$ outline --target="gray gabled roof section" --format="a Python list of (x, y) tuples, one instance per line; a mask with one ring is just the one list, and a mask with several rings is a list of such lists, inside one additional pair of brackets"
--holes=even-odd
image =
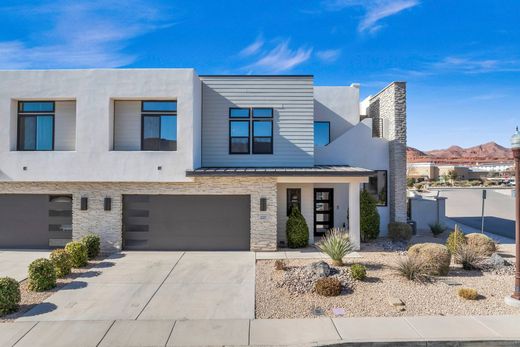
[(344, 165), (319, 165), (312, 167), (204, 167), (185, 172), (188, 177), (211, 176), (215, 177), (220, 176), (269, 176), (273, 177), (284, 176), (290, 176), (294, 177), (303, 176), (351, 177), (366, 177), (376, 174), (372, 170)]

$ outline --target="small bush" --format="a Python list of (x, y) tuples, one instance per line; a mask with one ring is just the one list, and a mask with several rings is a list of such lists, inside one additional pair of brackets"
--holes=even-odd
[(303, 216), (297, 207), (293, 207), (286, 223), (286, 230), (288, 246), (290, 248), (302, 248), (307, 246), (308, 244), (309, 233), (307, 224)]
[(466, 243), (465, 235), (464, 234), (461, 228), (457, 225), (456, 224), (454, 229), (449, 235), (446, 242), (446, 246), (451, 253), (454, 254), (459, 246)]
[(409, 224), (405, 223), (397, 222), (393, 222), (388, 224), (388, 238), (389, 238), (393, 241), (407, 241), (411, 239), (413, 233), (413, 229), (412, 228)]
[(19, 282), (12, 278), (8, 277), (0, 277), (0, 315), (8, 314), (17, 310), (21, 298)]
[(477, 290), (476, 290), (472, 288), (460, 288), (458, 291), (458, 296), (464, 299), (469, 300), (474, 300), (478, 299), (478, 295), (479, 297)]
[(285, 262), (283, 260), (279, 259), (277, 260), (275, 260), (274, 266), (276, 270), (285, 270)]
[(436, 237), (441, 234), (446, 230), (446, 227), (442, 224), (438, 222), (430, 224), (429, 225), (430, 229), (435, 238)]
[(425, 271), (423, 263), (416, 258), (406, 257), (401, 257), (397, 262), (395, 269), (399, 275), (404, 277), (409, 280), (416, 281), (423, 281), (425, 278)]
[(93, 234), (88, 234), (81, 239), (81, 242), (86, 246), (88, 255), (88, 259), (93, 259), (97, 257), (99, 255), (100, 251), (100, 243), (101, 241), (99, 235)]
[(73, 267), (78, 268), (86, 266), (88, 262), (88, 252), (86, 246), (82, 243), (77, 241), (73, 241), (66, 244), (65, 249), (67, 253), (71, 256), (71, 262)]
[(366, 277), (366, 268), (364, 265), (360, 264), (354, 264), (350, 267), (351, 273), (351, 277), (356, 280), (364, 280)]
[(29, 285), (29, 289), (38, 292), (47, 290), (56, 287), (56, 274), (55, 269), (53, 263), (49, 260), (44, 258), (40, 258), (33, 261), (29, 266), (28, 275)]
[(481, 250), (473, 245), (464, 243), (459, 245), (454, 254), (454, 259), (457, 264), (462, 264), (463, 270), (475, 270), (480, 268), (482, 263), (485, 259), (484, 255)]
[(334, 228), (329, 230), (324, 237), (317, 245), (320, 251), (328, 255), (333, 261), (334, 265), (341, 266), (343, 265), (343, 257), (352, 252), (353, 248), (346, 230), (339, 228)]
[(490, 256), (497, 250), (496, 243), (492, 239), (487, 236), (483, 234), (477, 233), (473, 233), (466, 235), (466, 243), (472, 246), (477, 251), (481, 254), (486, 256)]
[(360, 194), (360, 224), (361, 238), (363, 242), (375, 239), (378, 237), (380, 229), (380, 218), (379, 214), (377, 210), (377, 202), (366, 190), (362, 190)]
[(71, 257), (64, 249), (57, 249), (52, 251), (50, 255), (50, 259), (54, 266), (57, 278), (61, 278), (69, 274), (70, 274), (72, 266)]
[(337, 296), (341, 294), (341, 282), (337, 278), (329, 277), (324, 277), (326, 278), (321, 278), (316, 281), (315, 288), (316, 293), (320, 295), (329, 297), (333, 296)]
[(448, 274), (451, 261), (451, 255), (446, 246), (445, 245), (433, 243), (414, 244), (408, 251), (408, 257), (417, 259), (416, 261), (423, 264), (425, 273), (429, 275), (440, 276), (445, 276)]

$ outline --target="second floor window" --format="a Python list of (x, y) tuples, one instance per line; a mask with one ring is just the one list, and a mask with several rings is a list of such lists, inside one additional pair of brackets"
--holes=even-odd
[(327, 146), (330, 142), (330, 122), (326, 121), (318, 121), (314, 122), (314, 142), (316, 147)]
[(53, 101), (20, 101), (18, 104), (18, 150), (23, 151), (50, 151), (54, 150), (54, 126), (55, 104)]
[(177, 105), (176, 101), (142, 101), (142, 131), (141, 150), (158, 151), (177, 151)]
[(229, 108), (229, 154), (273, 154), (273, 108)]

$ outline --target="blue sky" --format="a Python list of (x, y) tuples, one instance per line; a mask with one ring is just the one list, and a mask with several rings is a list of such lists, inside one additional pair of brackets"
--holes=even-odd
[(117, 1), (14, 1), (4, 0), (0, 6), (0, 69), (128, 67), (195, 67), (200, 74), (314, 74), (317, 85), (348, 85), (354, 82), (361, 82), (362, 96), (373, 94), (392, 80), (408, 81), (408, 144), (425, 150), (446, 147), (453, 144), (469, 146), (491, 141), (507, 146), (515, 125), (520, 123), (520, 2), (516, 0), (336, 0), (299, 1), (279, 0), (248, 1), (242, 0), (204, 1), (149, 1), (139, 0)]

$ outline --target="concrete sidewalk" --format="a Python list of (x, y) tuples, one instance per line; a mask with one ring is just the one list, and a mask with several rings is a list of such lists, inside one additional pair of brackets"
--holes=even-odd
[(427, 317), (417, 317), (343, 318), (292, 319), (282, 320), (272, 319), (246, 320), (148, 320), (60, 321), (0, 323), (0, 346), (32, 347), (45, 346), (86, 346), (223, 346), (274, 346), (278, 345), (309, 346), (325, 345), (344, 346), (371, 343), (386, 342), (385, 346), (391, 345), (400, 346), (424, 346), (441, 342), (464, 342), (464, 345), (477, 345), (508, 346), (520, 343), (520, 316), (482, 316), (478, 317), (460, 316), (443, 316)]

